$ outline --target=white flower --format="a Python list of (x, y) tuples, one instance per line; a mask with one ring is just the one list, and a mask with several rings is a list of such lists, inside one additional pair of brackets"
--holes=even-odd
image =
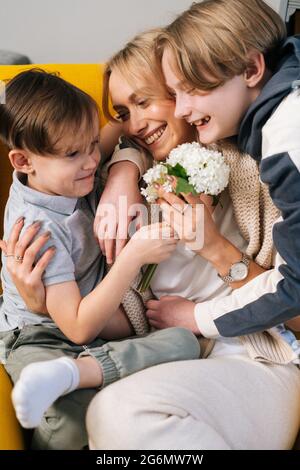
[(172, 193), (173, 192), (173, 188), (171, 183), (167, 181), (162, 185), (163, 190), (168, 193)]
[(158, 197), (158, 193), (156, 189), (151, 185), (149, 185), (145, 188), (142, 188), (140, 192), (144, 196), (148, 203), (154, 203)]
[(167, 176), (167, 168), (162, 164), (156, 164), (146, 172), (143, 176), (144, 181), (148, 184), (151, 184), (160, 180), (164, 180), (162, 182), (164, 181), (166, 176)]
[[(173, 167), (179, 164), (185, 169), (186, 173), (185, 179), (192, 185), (196, 193), (204, 193), (213, 196), (215, 196), (222, 192), (228, 184), (230, 170), (224, 159), (223, 155), (218, 151), (205, 148), (196, 142), (181, 144), (171, 151), (166, 161), (167, 164)], [(168, 170), (164, 163), (154, 164), (154, 167), (148, 170), (143, 177), (144, 181), (149, 185), (146, 189), (142, 189), (141, 192), (146, 198), (148, 202), (155, 202), (158, 196), (157, 190), (153, 187), (153, 183), (159, 183), (166, 192), (173, 192), (172, 184), (167, 181)]]
[(230, 170), (224, 159), (223, 155), (220, 152), (202, 147), (198, 142), (193, 142), (180, 145), (171, 151), (169, 156), (165, 162), (174, 167), (178, 163), (185, 169), (187, 174), (189, 183), (193, 185), (197, 193), (204, 193), (212, 195), (217, 195), (224, 190), (228, 183)]

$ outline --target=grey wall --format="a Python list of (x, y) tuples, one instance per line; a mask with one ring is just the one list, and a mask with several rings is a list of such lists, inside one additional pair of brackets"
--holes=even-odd
[(34, 63), (77, 63), (100, 62), (105, 60), (135, 34), (149, 28), (164, 25), (171, 21), (176, 15), (189, 7), (193, 0), (47, 0), (0, 0), (0, 49), (7, 49), (28, 55)]

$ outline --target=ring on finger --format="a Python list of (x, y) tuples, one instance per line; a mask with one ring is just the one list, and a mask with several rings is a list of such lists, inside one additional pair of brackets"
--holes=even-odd
[(23, 257), (18, 255), (16, 255), (15, 258), (16, 261), (22, 263), (23, 259)]
[(184, 214), (187, 209), (193, 206), (189, 205), (191, 204), (185, 204), (182, 209), (181, 212), (181, 214)]

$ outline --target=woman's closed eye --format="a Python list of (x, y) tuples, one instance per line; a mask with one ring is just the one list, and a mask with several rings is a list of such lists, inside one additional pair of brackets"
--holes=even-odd
[(115, 119), (122, 121), (122, 122), (127, 120), (129, 116), (129, 110), (127, 108), (119, 107), (115, 107), (115, 110), (117, 114), (115, 115)]
[(149, 99), (141, 99), (137, 101), (137, 105), (143, 107), (147, 107), (149, 103)]
[(123, 122), (127, 120), (128, 120), (129, 116), (129, 112), (119, 112), (115, 117), (116, 119), (121, 121)]

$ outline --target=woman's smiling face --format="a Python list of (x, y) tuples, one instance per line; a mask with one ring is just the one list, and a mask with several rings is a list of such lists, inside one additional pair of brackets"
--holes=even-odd
[(170, 151), (178, 145), (187, 142), (195, 141), (195, 130), (185, 120), (174, 117), (175, 105), (174, 100), (167, 96), (163, 96), (159, 91), (161, 88), (161, 84), (157, 83), (157, 89), (152, 85), (147, 84), (142, 79), (135, 87), (125, 80), (123, 76), (117, 71), (113, 70), (110, 76), (109, 83), (109, 89), (113, 107), (123, 123), (123, 129), (125, 134), (131, 137), (139, 144), (148, 150), (156, 161), (164, 160), (168, 155)]

